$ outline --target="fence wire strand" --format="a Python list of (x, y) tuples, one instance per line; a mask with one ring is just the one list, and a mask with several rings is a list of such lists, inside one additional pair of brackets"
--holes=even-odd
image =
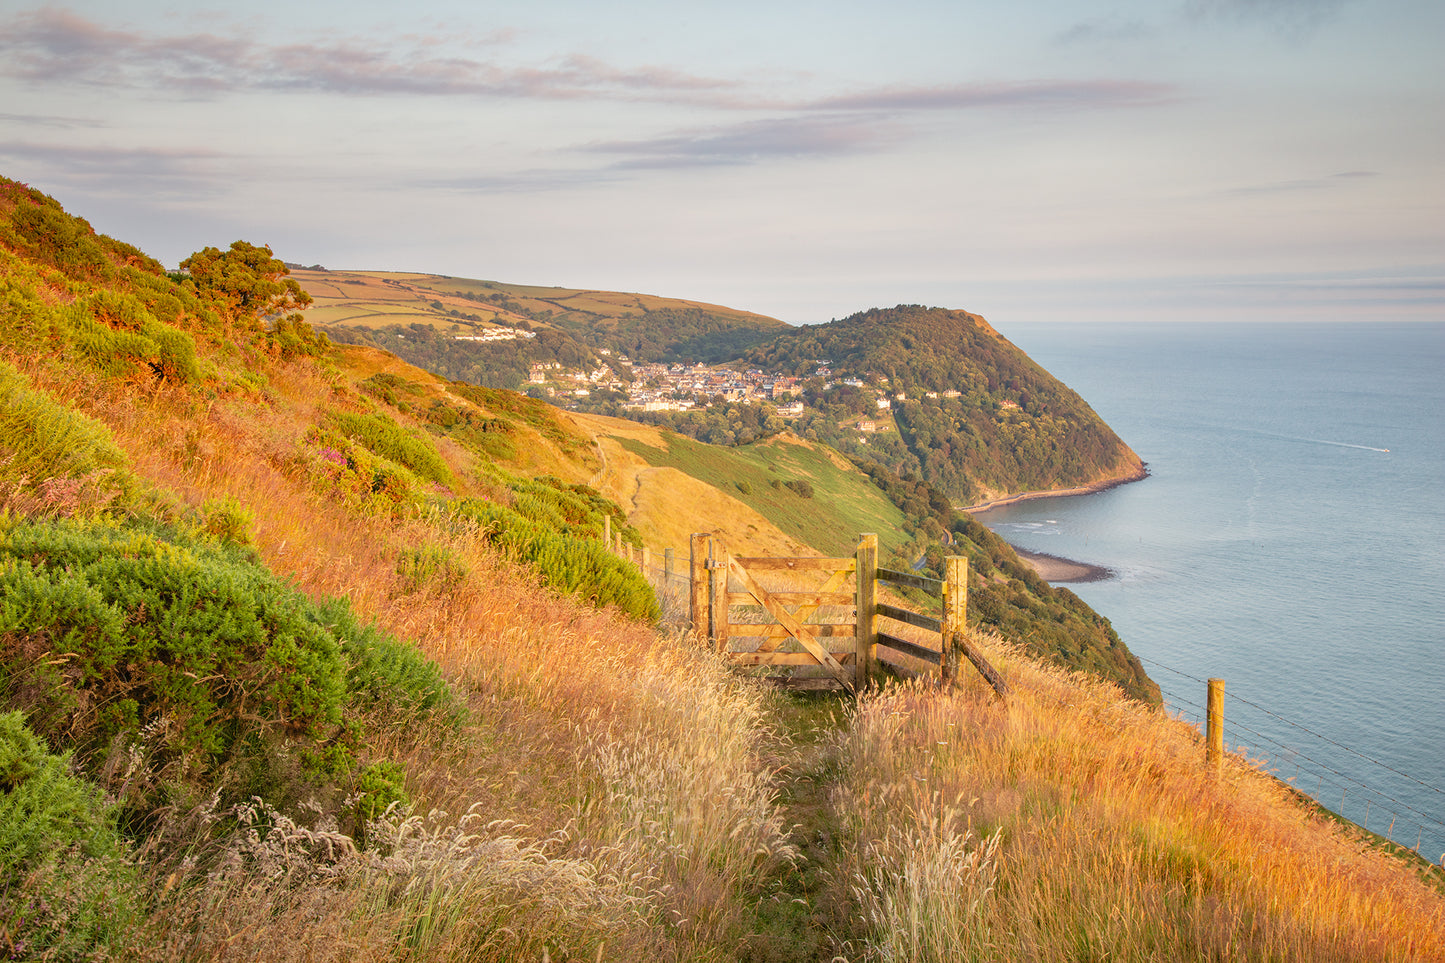
[[(1445, 821), (1399, 800), (1306, 754), (1296, 747), (1287, 745), (1234, 720), (1225, 722), (1225, 729), (1241, 730), (1291, 755), (1297, 768), (1317, 777), (1320, 785), (1327, 784), (1346, 793), (1352, 786), (1370, 793), (1434, 826), (1445, 828)], [(1225, 689), (1226, 696), (1375, 765), (1440, 795), (1445, 795), (1444, 791), (1394, 767), (1371, 757)], [(1208, 686), (1208, 681), (1155, 660), (1139, 656), (1140, 660), (1200, 684)], [(1300, 764), (1300, 759), (1345, 781), (1349, 786), (1326, 780), (1322, 773), (1304, 769)], [(1169, 696), (1169, 703), (1187, 705), (1199, 711), (1207, 711), (1196, 703), (1176, 696)]]

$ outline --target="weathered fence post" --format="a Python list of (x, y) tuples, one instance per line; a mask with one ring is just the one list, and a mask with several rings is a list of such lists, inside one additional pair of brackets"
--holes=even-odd
[(690, 618), (694, 632), (704, 634), (708, 632), (708, 598), (707, 563), (710, 536), (705, 533), (693, 533), (690, 540)]
[(651, 570), (651, 561), (650, 548), (644, 544), (641, 550), (641, 555), (640, 566), (645, 576)]
[(1223, 760), (1223, 707), (1225, 679), (1210, 678), (1207, 683), (1206, 759), (1218, 773), (1222, 768)]
[(611, 515), (603, 515), (603, 543), (610, 551), (613, 546), (611, 519)]
[(957, 653), (961, 652), (979, 671), (1001, 700), (1007, 700), (1011, 690), (1004, 678), (969, 640), (966, 625), (967, 608), (968, 564), (967, 558), (954, 556), (946, 558), (946, 571), (944, 607), (944, 621), (952, 620), (952, 633), (944, 635), (943, 655), (952, 671), (956, 671)]
[(728, 598), (729, 554), (720, 539), (713, 539), (713, 557), (710, 563), (711, 569), (711, 591), (710, 624), (711, 632), (717, 652), (726, 654), (728, 647), (728, 636), (729, 603)]
[(957, 674), (957, 651), (966, 622), (967, 590), (967, 558), (951, 556), (945, 559), (945, 576), (942, 589), (942, 620), (940, 666), (941, 680), (945, 683), (953, 682)]
[(674, 564), (674, 549), (671, 547), (666, 547), (664, 553), (664, 583), (665, 590), (670, 591), (670, 585), (673, 574)]
[(871, 677), (874, 648), (877, 643), (877, 621), (876, 602), (878, 539), (876, 534), (862, 534), (856, 553), (856, 641), (855, 664), (855, 690), (861, 691)]

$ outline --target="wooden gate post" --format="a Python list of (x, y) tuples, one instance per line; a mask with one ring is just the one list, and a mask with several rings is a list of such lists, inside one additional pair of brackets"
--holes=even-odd
[(855, 690), (860, 692), (870, 679), (877, 640), (877, 623), (876, 600), (878, 539), (876, 534), (862, 534), (856, 553), (856, 641), (855, 664)]
[(1218, 773), (1222, 768), (1223, 758), (1223, 706), (1225, 679), (1211, 678), (1207, 682), (1207, 710), (1206, 737), (1207, 744), (1206, 759)]
[(709, 584), (707, 564), (710, 536), (705, 533), (693, 533), (690, 540), (690, 618), (694, 632), (700, 634), (707, 634), (709, 630), (708, 616), (709, 612), (708, 599)]
[(941, 680), (946, 683), (954, 680), (957, 673), (957, 651), (966, 622), (967, 588), (968, 569), (966, 557), (949, 556), (945, 561), (945, 576), (942, 592), (942, 620), (940, 666)]
[(947, 557), (946, 562), (946, 577), (944, 589), (944, 627), (942, 657), (949, 668), (944, 678), (951, 681), (957, 670), (957, 654), (961, 652), (978, 670), (1001, 700), (1007, 700), (1011, 689), (1001, 675), (969, 640), (966, 624), (968, 573), (968, 560), (964, 557)]
[(720, 539), (713, 539), (713, 557), (710, 563), (711, 571), (710, 628), (716, 651), (723, 654), (728, 651), (729, 637), (729, 605), (728, 596), (729, 554)]

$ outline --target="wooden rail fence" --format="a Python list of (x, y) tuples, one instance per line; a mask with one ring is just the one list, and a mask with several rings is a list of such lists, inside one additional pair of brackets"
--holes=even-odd
[[(1000, 697), (1008, 696), (1008, 685), (971, 643), (965, 630), (968, 569), (966, 557), (948, 557), (943, 580), (878, 567), (877, 535), (863, 534), (852, 556), (776, 558), (731, 556), (718, 536), (699, 532), (690, 539), (690, 612), (695, 631), (706, 636), (717, 652), (737, 664), (772, 668), (779, 684), (797, 688), (863, 688), (876, 667), (893, 668), (892, 660), (879, 658), (880, 652), (910, 657), (937, 666), (942, 680), (951, 681), (956, 675), (957, 653), (962, 653), (983, 675)], [(879, 582), (920, 590), (941, 600), (941, 618), (878, 601)], [(894, 623), (912, 626), (937, 635), (937, 648), (898, 636)]]

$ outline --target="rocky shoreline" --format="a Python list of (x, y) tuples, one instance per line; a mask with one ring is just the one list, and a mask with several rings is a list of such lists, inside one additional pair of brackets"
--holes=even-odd
[(1109, 568), (1045, 553), (1032, 552), (1009, 543), (1019, 558), (1032, 567), (1046, 581), (1052, 584), (1066, 583), (1075, 584), (1103, 581), (1113, 578), (1116, 573)]
[(964, 507), (959, 510), (972, 514), (976, 514), (1022, 501), (1046, 498), (1074, 496), (1099, 493), (1127, 484), (1143, 480), (1149, 476), (1148, 464), (1141, 462), (1139, 470), (1126, 476), (1094, 483), (1089, 485), (1065, 489), (1035, 491), (1010, 495)]

